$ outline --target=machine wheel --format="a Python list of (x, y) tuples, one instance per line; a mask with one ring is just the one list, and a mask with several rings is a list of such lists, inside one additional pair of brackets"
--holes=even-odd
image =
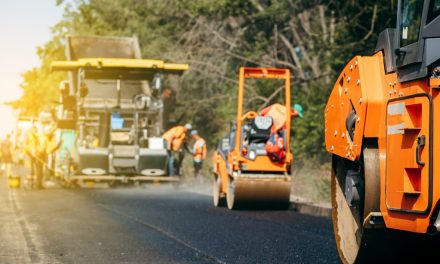
[[(386, 249), (387, 245), (386, 241), (386, 230), (382, 229), (365, 229), (363, 223), (365, 216), (374, 211), (379, 211), (379, 161), (378, 152), (376, 148), (365, 147), (363, 153), (363, 162), (355, 163), (335, 155), (333, 156), (331, 182), (332, 204), (332, 216), (335, 239), (340, 257), (343, 263), (366, 263), (380, 261), (388, 258), (387, 253), (390, 254)], [(352, 184), (352, 189), (348, 192), (347, 184)], [(357, 179), (351, 183), (350, 177)]]
[(222, 196), (221, 189), (221, 179), (219, 176), (215, 175), (214, 174), (213, 185), (213, 202), (215, 207), (222, 207), (226, 205), (226, 199), (223, 194)]
[(359, 212), (359, 208), (349, 206), (345, 196), (345, 183), (347, 175), (349, 171), (346, 160), (337, 156), (333, 156), (333, 165), (331, 179), (332, 216), (334, 232), (337, 248), (342, 261), (345, 263), (354, 263), (359, 252), (363, 232), (362, 228), (361, 213)]
[(233, 180), (231, 179), (229, 179), (227, 191), (226, 197), (228, 210), (229, 209), (232, 210), (237, 208), (235, 201), (235, 185)]

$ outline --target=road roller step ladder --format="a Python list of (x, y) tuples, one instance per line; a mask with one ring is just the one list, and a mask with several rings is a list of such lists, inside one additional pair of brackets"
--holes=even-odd
[[(222, 206), (226, 204), (229, 209), (262, 207), (270, 208), (287, 209), (290, 204), (291, 179), (290, 170), (292, 159), (292, 155), (290, 151), (290, 109), (291, 105), (290, 94), (290, 73), (288, 69), (265, 68), (241, 68), (239, 76), (237, 113), (236, 120), (232, 122), (229, 133), (220, 142), (214, 156), (213, 202), (215, 206)], [(265, 79), (282, 81), (284, 86), (284, 93), (280, 92), (284, 100), (278, 105), (286, 110), (285, 115), (289, 114), (289, 118), (285, 118), (285, 127), (277, 132), (284, 141), (285, 156), (278, 160), (270, 159), (265, 147), (271, 135), (271, 131), (274, 121), (270, 115), (265, 116), (254, 111), (244, 112), (244, 107), (245, 79)]]

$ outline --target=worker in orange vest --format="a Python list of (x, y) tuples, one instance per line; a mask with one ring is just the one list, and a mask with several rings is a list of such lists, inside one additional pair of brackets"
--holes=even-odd
[[(260, 111), (260, 115), (265, 116), (269, 116), (272, 118), (273, 122), (272, 131), (278, 131), (285, 128), (287, 116), (286, 113), (286, 107), (283, 105), (277, 103), (267, 107)], [(303, 110), (302, 106), (298, 104), (294, 104), (293, 108), (290, 109), (290, 118), (300, 117), (301, 119), (303, 116)]]
[(180, 174), (180, 169), (184, 156), (183, 148), (186, 144), (186, 138), (187, 134), (192, 128), (191, 124), (187, 124), (184, 126), (176, 126), (170, 129), (163, 134), (162, 138), (166, 141), (167, 145), (168, 157), (168, 167), (170, 176), (174, 176), (176, 171), (179, 176)]
[(192, 153), (193, 157), (194, 175), (197, 179), (203, 166), (203, 162), (206, 158), (207, 150), (206, 141), (199, 135), (197, 130), (192, 130), (191, 132), (191, 136), (194, 142)]
[[(286, 152), (285, 140), (284, 138), (286, 126), (287, 115), (286, 106), (279, 104), (274, 104), (260, 111), (260, 115), (265, 116), (269, 116), (273, 119), (273, 124), (271, 129), (271, 133), (267, 142), (266, 143), (266, 152), (272, 161), (276, 162), (280, 162), (284, 160)], [(290, 118), (292, 119), (298, 117), (303, 118), (303, 110), (302, 106), (298, 104), (294, 104), (293, 108), (290, 109)]]
[(54, 176), (55, 167), (55, 158), (54, 153), (61, 147), (62, 141), (56, 139), (56, 126), (52, 123), (53, 124), (48, 124), (43, 127), (43, 132), (41, 140), (41, 145), (42, 149), (39, 157), (44, 163), (44, 169), (43, 180), (48, 180)]
[(29, 174), (28, 179), (29, 187), (31, 187), (32, 188), (36, 186), (37, 182), (37, 169), (38, 171), (37, 161), (36, 156), (37, 158), (38, 151), (40, 148), (40, 139), (38, 129), (36, 125), (34, 124), (28, 132), (26, 139), (26, 143), (24, 147), (25, 153), (29, 156), (30, 160), (30, 176)]
[(10, 139), (10, 135), (8, 133), (6, 137), (0, 144), (1, 150), (2, 163), (4, 170), (4, 174), (9, 177), (10, 172), (12, 163), (13, 163), (13, 145)]

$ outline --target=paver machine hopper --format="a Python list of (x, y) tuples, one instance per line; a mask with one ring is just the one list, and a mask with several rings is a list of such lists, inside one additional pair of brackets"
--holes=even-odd
[[(213, 202), (216, 207), (226, 203), (229, 209), (244, 207), (267, 206), (281, 208), (287, 208), (289, 204), (291, 185), (290, 169), (292, 162), (292, 155), (290, 151), (290, 81), (290, 71), (285, 69), (265, 68), (240, 68), (236, 120), (232, 122), (230, 131), (220, 142), (214, 156)], [(258, 79), (281, 80), (283, 84), (282, 105), (278, 105), (284, 110), (284, 124), (278, 124), (280, 129), (274, 132), (275, 121), (271, 116), (253, 111), (244, 112), (245, 79)], [(283, 142), (283, 156), (276, 159), (271, 158), (266, 151), (267, 142), (275, 135)]]
[[(440, 157), (439, 153), (440, 143), (439, 131), (440, 123), (438, 116), (440, 108), (440, 0), (398, 0), (397, 27), (383, 31), (379, 36), (375, 53), (370, 56), (356, 56), (345, 67), (336, 82), (325, 109), (325, 138), (326, 148), (333, 156), (331, 189), (332, 193), (333, 219), (335, 238), (340, 256), (344, 263), (362, 262), (372, 256), (380, 257), (381, 262), (386, 260), (372, 246), (388, 238), (385, 231), (398, 230), (401, 235), (411, 235), (412, 239), (418, 234), (428, 239), (424, 234), (437, 234), (440, 229)], [(420, 260), (421, 257), (433, 257), (438, 253), (434, 250), (424, 254), (413, 247), (409, 252)], [(400, 250), (394, 257), (405, 253), (405, 250)], [(401, 241), (405, 244), (409, 244), (411, 239)]]

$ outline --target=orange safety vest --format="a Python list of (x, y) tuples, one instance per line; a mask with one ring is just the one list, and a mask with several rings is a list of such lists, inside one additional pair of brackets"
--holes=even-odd
[[(278, 131), (281, 129), (285, 129), (286, 123), (286, 107), (283, 105), (277, 103), (265, 108), (264, 109), (260, 111), (260, 115), (265, 116), (269, 116), (273, 119), (273, 123), (272, 130), (274, 131)], [(293, 109), (291, 109), (290, 114), (290, 118), (294, 117), (298, 115), (297, 111)]]
[(193, 152), (194, 161), (198, 161), (199, 162), (205, 160), (206, 158), (207, 149), (205, 140), (203, 138), (199, 137), (194, 143)]
[(181, 147), (186, 137), (186, 134), (187, 130), (185, 127), (181, 126), (177, 126), (170, 129), (163, 134), (162, 138), (163, 138), (167, 141), (169, 150), (178, 151)]

